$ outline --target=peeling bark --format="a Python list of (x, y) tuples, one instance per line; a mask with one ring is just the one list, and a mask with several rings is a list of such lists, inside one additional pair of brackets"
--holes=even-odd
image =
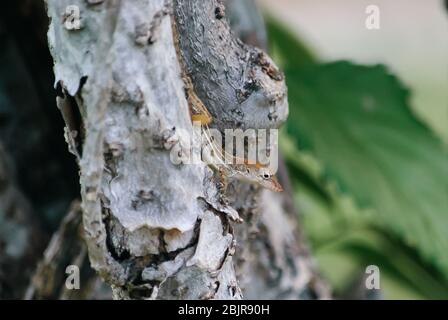
[[(187, 281), (186, 285), (174, 293), (174, 297), (203, 298), (239, 298), (239, 289), (222, 292), (215, 287), (216, 279), (221, 279), (222, 288), (237, 287), (232, 264), (203, 264), (202, 249), (221, 253), (215, 260), (232, 261), (225, 246), (230, 246), (233, 238), (226, 213), (218, 202), (217, 189), (205, 164), (176, 166), (170, 161), (169, 152), (173, 146), (168, 139), (177, 145), (176, 134), (181, 128), (191, 133), (192, 129), (177, 57), (174, 48), (168, 5), (163, 1), (109, 1), (92, 7), (83, 1), (48, 1), (48, 12), (52, 21), (49, 32), (49, 40), (55, 62), (56, 83), (63, 89), (64, 97), (77, 102), (84, 126), (77, 131), (78, 138), (85, 131), (80, 158), (83, 219), (91, 264), (112, 287), (116, 298), (168, 298), (173, 295), (173, 290), (166, 290), (173, 282), (180, 283)], [(62, 13), (66, 6), (75, 4), (81, 8), (83, 29), (74, 32), (64, 29)], [(205, 234), (217, 237), (223, 236), (226, 240), (215, 242), (218, 249), (198, 246), (198, 239)], [(221, 230), (216, 234), (217, 227), (210, 215), (219, 219)], [(148, 41), (142, 41), (142, 30), (147, 26)], [(201, 279), (201, 290), (197, 290), (194, 279)], [(160, 274), (154, 280), (151, 273)], [(193, 273), (198, 277), (184, 277)]]
[[(191, 77), (196, 92), (214, 117), (213, 126), (222, 131), (228, 128), (277, 128), (286, 120), (288, 109), (284, 77), (266, 53), (239, 40), (231, 31), (223, 2), (215, 0), (149, 0), (89, 2), (78, 0), (47, 0), (48, 14), (51, 20), (48, 37), (54, 62), (55, 86), (60, 89), (59, 105), (66, 123), (66, 139), (79, 161), (84, 233), (91, 265), (112, 288), (115, 299), (240, 299), (244, 289), (248, 297), (272, 298), (326, 296), (311, 285), (313, 270), (300, 247), (300, 241), (295, 235), (297, 222), (292, 212), (284, 208), (285, 196), (260, 193), (258, 188), (235, 181), (229, 194), (230, 206), (223, 204), (213, 172), (204, 164), (174, 164), (170, 158), (170, 152), (184, 152), (182, 132), (194, 135), (181, 74), (183, 69)], [(81, 30), (69, 30), (64, 27), (66, 17), (63, 13), (69, 4), (80, 7), (82, 23)], [(174, 39), (171, 19), (175, 20), (180, 39)], [(259, 289), (267, 292), (255, 294), (253, 281), (260, 281)], [(280, 274), (273, 283), (268, 267)], [(82, 123), (72, 122), (70, 115), (79, 114)], [(235, 226), (239, 214), (247, 221), (243, 225)], [(176, 55), (175, 40), (179, 43), (182, 57)], [(260, 204), (267, 208), (259, 222)], [(255, 226), (261, 230), (253, 241)], [(240, 273), (251, 270), (252, 278)], [(275, 228), (279, 223), (285, 230), (281, 232)], [(251, 289), (244, 281), (251, 281)]]

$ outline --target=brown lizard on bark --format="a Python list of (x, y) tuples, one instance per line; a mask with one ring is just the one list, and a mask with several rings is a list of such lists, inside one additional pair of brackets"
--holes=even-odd
[(213, 122), (213, 117), (196, 93), (191, 78), (187, 75), (179, 43), (179, 36), (176, 24), (172, 16), (172, 26), (174, 42), (181, 70), (183, 80), (185, 87), (185, 92), (190, 109), (192, 122), (200, 122), (202, 134), (206, 137), (208, 144), (211, 149), (212, 158), (208, 159), (204, 159), (209, 166), (219, 172), (221, 183), (222, 191), (225, 192), (229, 178), (236, 178), (243, 181), (257, 184), (270, 190), (276, 192), (280, 192), (284, 190), (275, 176), (269, 168), (259, 163), (251, 164), (244, 160), (240, 165), (235, 156), (231, 155), (232, 163), (227, 163), (224, 156), (229, 154), (222, 151), (222, 146), (217, 146), (211, 136), (208, 125)]
[[(202, 154), (210, 155), (210, 158), (204, 159), (207, 164), (219, 172), (220, 177), (223, 190), (225, 191), (229, 178), (234, 178), (251, 183), (255, 183), (272, 191), (277, 192), (283, 191), (282, 187), (275, 176), (272, 172), (269, 167), (263, 165), (258, 163), (252, 164), (245, 160), (241, 161), (236, 161), (240, 159), (232, 155), (228, 155), (222, 148), (216, 145), (211, 136), (209, 130), (208, 125), (202, 125), (202, 133), (206, 138), (208, 145), (204, 145), (204, 148), (207, 147), (211, 148), (210, 153), (206, 152)], [(226, 163), (226, 157), (232, 159), (231, 163)]]

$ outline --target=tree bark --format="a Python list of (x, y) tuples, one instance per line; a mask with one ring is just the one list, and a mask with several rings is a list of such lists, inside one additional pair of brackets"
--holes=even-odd
[[(25, 299), (29, 300), (36, 299), (60, 299), (64, 300), (71, 299), (95, 299), (104, 298), (103, 291), (110, 299), (110, 292), (103, 288), (97, 286), (97, 278), (95, 272), (90, 267), (87, 255), (87, 249), (84, 242), (82, 228), (82, 212), (79, 200), (74, 200), (67, 214), (62, 221), (59, 228), (50, 241), (48, 246), (43, 255), (43, 259), (39, 263), (26, 292)], [(74, 266), (79, 268), (79, 276), (82, 287), (76, 290), (67, 289), (66, 282), (67, 275), (66, 271), (68, 266)]]
[[(79, 164), (85, 239), (92, 266), (112, 288), (115, 299), (239, 299), (245, 296), (251, 298), (326, 298), (329, 293), (318, 277), (313, 264), (297, 232), (297, 219), (289, 193), (278, 195), (241, 182), (233, 182), (229, 194), (229, 205), (223, 204), (216, 179), (205, 163), (175, 165), (170, 158), (170, 152), (185, 152), (183, 141), (194, 134), (181, 76), (183, 67), (192, 80), (195, 91), (213, 115), (215, 128), (222, 130), (229, 128), (277, 128), (286, 120), (288, 107), (284, 77), (269, 57), (260, 49), (244, 43), (232, 33), (226, 15), (225, 3), (217, 0), (148, 0), (118, 1), (47, 0), (48, 14), (51, 20), (48, 36), (50, 48), (54, 61), (55, 83), (60, 92), (58, 102), (66, 123), (66, 139)], [(81, 30), (68, 30), (64, 13), (68, 5), (77, 5), (81, 14)], [(172, 22), (177, 26), (178, 38), (173, 37)], [(179, 43), (181, 57), (176, 54), (175, 41)], [(286, 174), (283, 167), (282, 182), (287, 185)], [(246, 221), (237, 226), (240, 216)], [(74, 121), (79, 113), (82, 123)]]

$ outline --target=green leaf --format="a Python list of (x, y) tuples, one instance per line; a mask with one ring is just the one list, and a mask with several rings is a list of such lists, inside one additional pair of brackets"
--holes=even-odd
[(274, 19), (269, 17), (269, 16), (265, 18), (266, 22), (268, 33), (270, 51), (277, 63), (279, 63), (284, 68), (288, 67), (301, 68), (316, 63), (315, 55), (286, 28)]
[[(426, 299), (448, 299), (448, 284), (439, 280), (444, 277), (421, 260), (416, 251), (406, 245), (399, 239), (379, 228), (364, 226), (345, 231), (324, 247), (317, 251), (318, 261), (324, 258), (325, 264), (321, 264), (322, 272), (328, 275), (337, 284), (336, 289), (341, 292), (346, 290), (352, 276), (364, 274), (366, 266), (374, 264), (379, 267), (381, 288), (386, 298), (391, 299), (403, 298), (403, 292), (408, 292), (404, 296), (416, 295)], [(334, 265), (338, 266), (345, 262), (345, 268), (334, 269)], [(397, 285), (406, 290), (395, 291)], [(346, 280), (342, 283), (338, 281), (341, 277)], [(341, 258), (346, 261), (338, 262)], [(391, 280), (395, 283), (392, 287)]]
[(440, 141), (412, 114), (408, 105), (408, 93), (397, 80), (382, 66), (367, 67), (354, 65), (347, 62), (339, 62), (323, 65), (311, 65), (306, 68), (289, 67), (285, 70), (289, 89), (290, 114), (287, 126), (288, 133), (294, 137), (299, 149), (309, 151), (324, 165), (326, 181), (336, 181), (340, 191), (352, 195), (360, 206), (375, 209), (372, 222), (394, 232), (422, 254), (427, 261), (437, 266), (448, 280), (448, 159), (446, 150)]

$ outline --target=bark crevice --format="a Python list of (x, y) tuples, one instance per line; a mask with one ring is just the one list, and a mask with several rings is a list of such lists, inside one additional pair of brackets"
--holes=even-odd
[[(175, 41), (179, 41), (183, 61), (197, 93), (214, 117), (213, 126), (222, 131), (227, 128), (258, 129), (278, 128), (287, 118), (288, 108), (284, 76), (265, 52), (239, 40), (230, 29), (224, 2), (215, 0), (144, 0), (126, 1), (110, 0), (93, 6), (81, 0), (47, 0), (48, 14), (51, 19), (48, 38), (55, 65), (55, 81), (77, 105), (84, 127), (72, 126), (65, 116), (69, 146), (79, 159), (84, 231), (91, 265), (112, 288), (116, 299), (240, 299), (244, 290), (253, 298), (300, 297), (304, 291), (310, 292), (312, 267), (305, 261), (301, 267), (305, 276), (297, 276), (297, 267), (304, 255), (288, 248), (295, 246), (299, 240), (293, 236), (287, 238), (275, 232), (276, 217), (260, 208), (260, 199), (281, 203), (286, 195), (267, 195), (256, 187), (235, 181), (229, 195), (230, 207), (222, 202), (220, 192), (212, 172), (203, 162), (192, 165), (172, 163), (171, 152), (184, 152), (184, 140), (194, 136)], [(67, 30), (62, 13), (70, 4), (80, 7), (83, 28), (79, 30)], [(264, 274), (268, 265), (281, 271), (281, 276), (273, 280)], [(175, 17), (180, 39), (173, 39), (171, 15)], [(246, 285), (248, 279), (260, 284), (258, 295)], [(281, 204), (273, 210), (284, 219), (288, 212)], [(240, 221), (241, 216), (246, 222), (237, 226), (231, 221)], [(294, 230), (297, 222), (292, 220), (288, 230)], [(259, 222), (260, 213), (268, 217)], [(272, 262), (266, 265), (266, 254)]]

